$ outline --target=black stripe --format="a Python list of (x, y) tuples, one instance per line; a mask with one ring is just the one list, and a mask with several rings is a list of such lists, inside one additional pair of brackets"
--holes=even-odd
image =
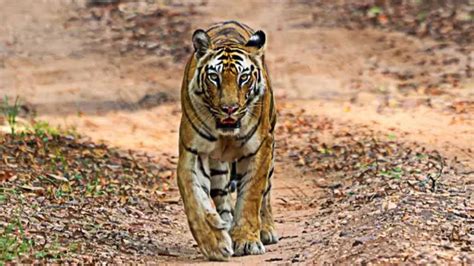
[(274, 170), (274, 168), (273, 166), (269, 172), (268, 177), (269, 178), (271, 178), (273, 174)]
[(235, 180), (237, 176), (237, 164), (234, 160), (234, 162), (232, 162), (231, 169), (231, 180)]
[(211, 176), (220, 175), (228, 174), (228, 170), (212, 169), (210, 169), (210, 174)]
[[(183, 113), (191, 125), (194, 130), (203, 138), (207, 140), (212, 142), (217, 141), (217, 138), (211, 135), (212, 134), (207, 134), (203, 133), (200, 129), (195, 126), (197, 125), (194, 125), (189, 117), (188, 112), (187, 114), (186, 108), (183, 108)], [(201, 120), (200, 122), (204, 124)], [(200, 120), (199, 116), (198, 119), (199, 120)]]
[(231, 211), (226, 209), (221, 209), (223, 210), (218, 210), (219, 215), (222, 215), (224, 213), (228, 213), (232, 214), (232, 212)]
[(243, 177), (247, 175), (247, 172), (245, 172), (241, 174), (236, 174), (235, 178), (231, 180), (234, 181), (234, 180), (236, 181), (240, 181)]
[(246, 172), (242, 174), (238, 174), (236, 180), (240, 181), (241, 179), (247, 175), (247, 172)]
[(188, 147), (181, 142), (181, 144), (187, 152), (189, 152), (195, 155), (198, 155), (198, 151), (195, 149)]
[(276, 125), (276, 116), (273, 116), (271, 122), (270, 121), (271, 125), (269, 132), (269, 133), (273, 133)]
[[(259, 117), (256, 125), (251, 129), (249, 133), (246, 135), (242, 137), (237, 138), (237, 140), (242, 141), (243, 141), (240, 145), (240, 147), (243, 147), (253, 136), (257, 130), (260, 125), (261, 124), (263, 115), (260, 112), (260, 117)], [(262, 104), (262, 108), (263, 109), (263, 106)], [(264, 111), (262, 110), (262, 112)]]
[(216, 52), (214, 57), (220, 56), (225, 54), (224, 48), (220, 48), (222, 49), (218, 49), (218, 52)]
[(245, 178), (247, 179), (241, 180), (239, 182), (239, 187), (238, 185), (239, 189), (239, 195), (241, 190), (242, 192), (242, 190), (247, 184), (250, 180), (250, 178)]
[(223, 50), (227, 53), (232, 54), (230, 53), (235, 53), (246, 54), (245, 50), (233, 47), (232, 48), (228, 47), (223, 47), (222, 50)]
[[(242, 57), (239, 55), (234, 54), (230, 57), (234, 60), (241, 61), (243, 61), (243, 57)], [(253, 65), (252, 66), (253, 68)]]
[(270, 109), (269, 107), (270, 113), (270, 119), (272, 120), (271, 123), (272, 127), (270, 132), (273, 132), (274, 127), (276, 123), (276, 116), (275, 111), (276, 111), (274, 107), (274, 100), (273, 93), (270, 89)]
[[(249, 103), (255, 99), (255, 95), (256, 89), (258, 85), (258, 84), (254, 81), (250, 87), (250, 88), (247, 94), (253, 97), (247, 97), (245, 103), (245, 105), (249, 105)], [(263, 101), (263, 98), (260, 98), (259, 100), (258, 98), (256, 104), (259, 101)], [(261, 104), (263, 105), (263, 103)], [(263, 106), (262, 107), (263, 110)]]
[(201, 187), (206, 194), (207, 195), (209, 196), (210, 195), (210, 191), (209, 190), (206, 186), (202, 185), (201, 186)]
[(245, 155), (241, 157), (236, 161), (239, 162), (245, 159), (252, 157), (256, 155), (263, 145), (263, 144), (266, 140), (266, 138), (264, 138), (257, 149), (257, 150), (252, 153)]
[(206, 178), (210, 180), (210, 177), (206, 172), (204, 168), (204, 166), (202, 160), (200, 156), (198, 156), (198, 159), (199, 169), (203, 174)]
[(239, 137), (238, 139), (239, 141), (243, 140), (243, 141), (240, 146), (241, 147), (243, 147), (251, 138), (256, 132), (261, 123), (261, 122), (263, 115), (262, 116), (263, 110), (263, 105), (262, 103), (261, 109), (260, 116), (257, 123), (249, 132), (249, 133), (242, 137)]
[(265, 198), (270, 191), (272, 187), (272, 184), (270, 183), (267, 188), (263, 194), (263, 195)]
[(238, 141), (242, 141), (243, 139), (243, 143), (241, 143), (241, 147), (245, 145), (248, 141), (255, 133), (260, 125), (261, 119), (262, 116), (261, 115), (258, 121), (254, 127), (245, 135), (237, 138)]
[(233, 63), (238, 65), (242, 67), (243, 67), (243, 64), (239, 61), (233, 61)]
[(210, 196), (213, 198), (219, 196), (224, 196), (228, 195), (228, 191), (222, 189), (214, 188), (216, 189), (211, 189), (210, 192)]
[(226, 36), (227, 35), (234, 34), (236, 35), (231, 37), (235, 37), (242, 41), (245, 40), (244, 36), (233, 28), (225, 27), (221, 29), (215, 34), (218, 35), (222, 35)]
[(198, 75), (197, 84), (198, 88), (199, 88), (202, 90), (198, 93), (202, 94), (203, 92), (201, 86), (201, 73), (202, 67), (198, 67), (197, 69)]
[(248, 177), (244, 179), (244, 178), (247, 174), (247, 172), (246, 172), (238, 176), (238, 181), (237, 179), (238, 185), (237, 184), (238, 192), (238, 196), (236, 197), (240, 197), (240, 196), (243, 192), (243, 188), (250, 182), (251, 178)]
[[(208, 85), (206, 81), (208, 80), (203, 80), (201, 89), (203, 92), (205, 97), (201, 98), (206, 102), (208, 102), (209, 97), (210, 98)], [(207, 74), (207, 72), (202, 72), (199, 78), (200, 80), (205, 79), (205, 74)], [(209, 130), (209, 129), (207, 126), (206, 128)], [(218, 81), (218, 85), (219, 87), (219, 83)], [(200, 121), (202, 122), (201, 119)]]
[(236, 25), (242, 28), (243, 28), (242, 24), (237, 21), (233, 20), (227, 20), (229, 21), (224, 21), (221, 25), (235, 24)]
[(249, 31), (250, 27), (249, 27), (246, 25), (234, 20), (228, 20), (230, 21), (226, 21), (221, 24), (222, 26), (230, 24), (233, 24), (240, 28), (244, 30)]
[(243, 194), (243, 188), (249, 183), (250, 179), (251, 178), (246, 178), (246, 179), (239, 181), (238, 188), (238, 196), (239, 198), (242, 192)]
[(224, 60), (228, 60), (230, 58), (225, 54), (222, 55), (217, 58), (217, 60), (222, 60), (220, 61)]

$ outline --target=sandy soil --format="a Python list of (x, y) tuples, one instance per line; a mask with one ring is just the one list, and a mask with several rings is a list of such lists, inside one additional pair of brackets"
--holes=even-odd
[[(474, 166), (474, 121), (471, 114), (459, 115), (448, 111), (447, 106), (457, 99), (473, 99), (474, 80), (464, 80), (451, 94), (434, 97), (430, 106), (423, 104), (426, 97), (404, 96), (394, 89), (395, 79), (371, 72), (367, 69), (373, 60), (404, 69), (414, 66), (402, 56), (410, 53), (416, 56), (423, 48), (435, 44), (429, 40), (420, 40), (400, 34), (373, 30), (353, 31), (337, 28), (301, 27), (312, 18), (301, 6), (293, 5), (293, 1), (280, 1), (273, 3), (271, 9), (264, 1), (250, 0), (238, 5), (231, 5), (225, 1), (208, 1), (207, 5), (197, 7), (201, 15), (193, 19), (194, 28), (205, 27), (213, 22), (228, 19), (240, 20), (253, 27), (264, 29), (269, 37), (267, 57), (273, 84), (280, 106), (287, 113), (296, 113), (305, 108), (307, 115), (315, 115), (333, 120), (335, 124), (353, 125), (355, 131), (359, 126), (366, 126), (383, 134), (394, 134), (400, 141), (415, 141), (429, 149), (437, 149), (450, 158), (456, 158), (467, 165)], [(177, 131), (180, 113), (179, 101), (174, 101), (150, 109), (129, 108), (145, 95), (163, 91), (178, 99), (183, 63), (174, 63), (169, 57), (126, 55), (119, 57), (92, 49), (83, 44), (84, 30), (76, 27), (66, 28), (65, 23), (77, 5), (59, 1), (38, 1), (31, 9), (31, 2), (0, 0), (0, 24), (8, 26), (0, 28), (0, 95), (20, 96), (22, 100), (36, 109), (37, 118), (67, 128), (72, 128), (96, 141), (101, 141), (120, 148), (145, 151), (156, 156), (172, 157), (177, 155)], [(265, 255), (231, 259), (234, 264), (272, 262), (299, 262), (297, 255), (309, 259), (314, 251), (300, 236), (304, 234), (312, 235), (305, 223), (322, 211), (318, 204), (307, 205), (307, 199), (320, 199), (323, 203), (327, 190), (314, 185), (315, 174), (303, 173), (293, 165), (281, 161), (277, 163), (274, 193), (278, 231), (283, 238), (278, 245), (269, 246)], [(157, 258), (172, 263), (203, 262), (194, 245), (186, 226), (181, 204), (170, 204), (179, 233), (165, 240), (179, 255)], [(387, 49), (387, 42), (394, 42), (395, 48)], [(402, 54), (393, 53), (394, 49), (404, 50)], [(175, 190), (169, 199), (178, 198)], [(378, 91), (379, 87), (385, 88), (383, 94)], [(313, 234), (323, 232), (316, 228)]]

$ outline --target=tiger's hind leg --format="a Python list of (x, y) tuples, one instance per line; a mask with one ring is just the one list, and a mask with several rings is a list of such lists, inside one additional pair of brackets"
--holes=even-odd
[(229, 163), (215, 160), (210, 160), (210, 165), (211, 187), (210, 194), (214, 202), (217, 211), (222, 219), (230, 224), (232, 223), (233, 217), (233, 209), (231, 197), (229, 189), (230, 175), (230, 167)]
[(277, 234), (275, 228), (272, 210), (271, 203), (271, 198), (272, 178), (274, 170), (274, 166), (273, 161), (267, 177), (268, 181), (267, 182), (267, 186), (263, 195), (262, 206), (260, 214), (262, 222), (261, 228), (260, 235), (261, 240), (264, 245), (273, 244), (277, 243), (279, 239)]

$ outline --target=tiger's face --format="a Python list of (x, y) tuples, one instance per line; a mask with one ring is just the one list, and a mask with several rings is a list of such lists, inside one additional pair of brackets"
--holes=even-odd
[(195, 46), (198, 63), (195, 76), (197, 85), (194, 92), (201, 98), (204, 105), (209, 111), (215, 121), (217, 131), (222, 135), (235, 135), (239, 133), (242, 119), (247, 115), (252, 115), (252, 111), (261, 95), (263, 95), (265, 88), (261, 70), (262, 66), (262, 50), (265, 40), (265, 36), (263, 32), (259, 31), (252, 35), (246, 45), (235, 45), (213, 48), (210, 42), (209, 36), (203, 31), (197, 30), (193, 37), (193, 42)]

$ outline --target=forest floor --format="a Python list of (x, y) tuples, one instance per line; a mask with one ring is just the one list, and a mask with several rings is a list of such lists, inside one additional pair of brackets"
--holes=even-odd
[(265, 31), (269, 40), (266, 56), (277, 101), (278, 114), (275, 182), (272, 196), (280, 242), (267, 247), (265, 255), (231, 258), (234, 264), (291, 263), (315, 264), (394, 263), (474, 264), (474, 51), (472, 36), (472, 10), (462, 6), (454, 12), (448, 8), (429, 13), (413, 8), (409, 11), (359, 4), (334, 4), (330, 1), (277, 1), (270, 6), (264, 1), (248, 0), (236, 5), (220, 1), (172, 1), (166, 4), (126, 3), (85, 7), (84, 3), (60, 1), (37, 2), (0, 0), (0, 87), (0, 97), (20, 98), (19, 131), (13, 137), (5, 117), (0, 116), (0, 184), (0, 261), (101, 262), (130, 262), (205, 263), (188, 229), (175, 178), (177, 158), (177, 130), (180, 117), (179, 90), (185, 62), (190, 51), (190, 37), (193, 29), (206, 27), (213, 22), (234, 19)]

